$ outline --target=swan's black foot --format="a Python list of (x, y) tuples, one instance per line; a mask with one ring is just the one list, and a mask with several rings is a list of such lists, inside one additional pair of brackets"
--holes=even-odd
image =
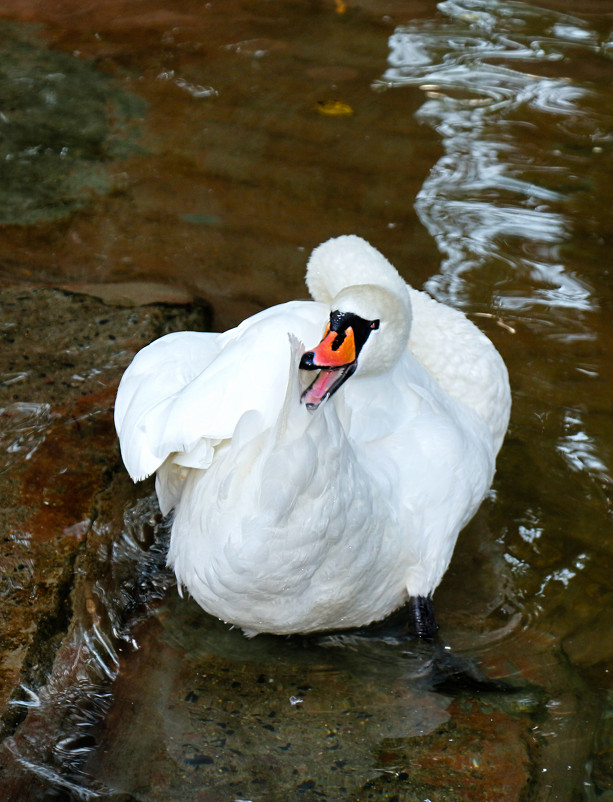
[(434, 646), (432, 660), (428, 674), (428, 683), (431, 687), (440, 692), (454, 694), (461, 692), (494, 693), (516, 693), (521, 689), (504, 681), (487, 677), (473, 660), (457, 655), (445, 648), (441, 641), (437, 637)]
[(488, 678), (472, 660), (457, 655), (445, 648), (438, 635), (438, 629), (432, 596), (411, 596), (405, 608), (407, 634), (419, 637), (422, 641), (432, 643), (432, 657), (429, 674), (429, 680), (432, 686), (438, 690), (456, 693), (460, 691), (487, 692), (508, 692), (514, 689), (508, 683)]
[(503, 680), (489, 678), (472, 659), (455, 654), (439, 637), (432, 598), (428, 596), (410, 597), (409, 602), (386, 618), (362, 628), (318, 635), (315, 642), (328, 648), (358, 641), (386, 644), (401, 648), (403, 657), (407, 660), (410, 675), (419, 687), (451, 695), (463, 693), (518, 694), (531, 697), (536, 705), (540, 704), (542, 694), (540, 689), (508, 683)]
[(434, 604), (431, 595), (425, 596), (414, 596), (410, 597), (408, 602), (404, 609), (406, 615), (406, 619), (408, 634), (416, 636), (425, 640), (433, 640), (436, 636), (439, 628), (435, 616)]
[(426, 642), (430, 642), (436, 639), (439, 627), (436, 621), (432, 596), (410, 596), (407, 603), (384, 619), (351, 631), (357, 634), (377, 637), (397, 639), (413, 638), (417, 637)]
[(488, 678), (472, 660), (455, 654), (445, 647), (438, 634), (439, 628), (436, 619), (434, 605), (431, 595), (410, 597), (408, 603), (398, 612), (405, 635), (418, 638), (425, 644), (430, 644), (432, 655), (427, 675), (430, 686), (442, 692), (457, 693), (463, 691), (486, 693), (508, 693), (518, 690), (506, 682)]

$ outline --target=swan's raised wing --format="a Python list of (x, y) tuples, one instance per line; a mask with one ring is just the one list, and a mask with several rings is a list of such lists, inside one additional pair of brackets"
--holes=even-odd
[(156, 471), (170, 454), (179, 452), (178, 462), (193, 467), (207, 467), (211, 460), (215, 443), (231, 437), (242, 414), (251, 410), (259, 411), (264, 426), (272, 425), (283, 404), (289, 373), (290, 344), (287, 334), (292, 333), (303, 341), (320, 334), (327, 311), (322, 305), (311, 302), (291, 302), (264, 311), (246, 320), (237, 328), (220, 335), (190, 332), (167, 335), (139, 352), (123, 376), (117, 395), (115, 419), (125, 465), (134, 480), (142, 479)]
[(160, 338), (138, 352), (122, 377), (116, 397), (114, 417), (124, 463), (132, 478), (137, 481), (153, 473), (160, 464), (153, 421), (172, 401), (176, 394), (189, 385), (220, 354), (219, 335), (210, 333), (190, 332), (176, 332)]

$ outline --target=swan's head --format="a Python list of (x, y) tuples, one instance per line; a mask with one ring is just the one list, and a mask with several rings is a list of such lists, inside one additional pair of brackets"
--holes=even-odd
[(358, 376), (383, 374), (392, 368), (406, 347), (411, 323), (411, 308), (407, 285), (387, 259), (364, 239), (354, 235), (332, 238), (315, 248), (308, 262), (306, 280), (313, 299), (330, 305), (330, 319), (320, 344), (303, 355), (300, 362), (300, 369), (319, 372), (312, 384), (303, 394), (301, 400), (312, 410), (334, 393), (354, 373)]
[(315, 409), (332, 395), (355, 373), (360, 376), (384, 374), (394, 366), (407, 346), (411, 317), (409, 296), (405, 285), (400, 294), (381, 286), (365, 284), (343, 288), (332, 302), (330, 316), (321, 341), (315, 348), (303, 354), (299, 367), (304, 370), (319, 371), (313, 382), (302, 395), (301, 400), (310, 410)]

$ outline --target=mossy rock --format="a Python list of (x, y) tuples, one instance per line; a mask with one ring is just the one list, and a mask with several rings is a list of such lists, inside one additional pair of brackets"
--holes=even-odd
[(0, 25), (0, 134), (0, 224), (30, 225), (38, 222), (60, 219), (86, 204), (92, 196), (109, 192), (113, 186), (108, 165), (112, 160), (130, 155), (137, 150), (138, 122), (145, 114), (146, 106), (143, 100), (123, 90), (113, 79), (96, 68), (93, 63), (70, 54), (48, 48), (32, 26), (5, 23)]

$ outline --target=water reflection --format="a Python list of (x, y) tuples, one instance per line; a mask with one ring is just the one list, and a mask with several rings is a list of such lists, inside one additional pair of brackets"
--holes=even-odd
[[(608, 331), (599, 315), (602, 299), (607, 297), (601, 269), (585, 255), (588, 237), (608, 229), (597, 203), (607, 202), (597, 175), (612, 137), (604, 57), (612, 40), (584, 19), (531, 5), (493, 0), (438, 3), (440, 17), (399, 27), (389, 39), (388, 68), (375, 88), (420, 87), (424, 101), (416, 116), (440, 135), (444, 154), (431, 169), (417, 197), (416, 211), (442, 252), (441, 270), (425, 284), (438, 299), (481, 315), (481, 325), (498, 318), (515, 342), (502, 342), (515, 390), (513, 425), (499, 464), (499, 495), (489, 520), (499, 539), (510, 582), (500, 581), (500, 607), (489, 614), (490, 621), (506, 621), (506, 653), (521, 653), (525, 637), (552, 637), (548, 650), (553, 671), (556, 639), (561, 638), (575, 666), (581, 666), (594, 684), (610, 686), (610, 626), (605, 622), (613, 560), (609, 536), (611, 468), (606, 445), (613, 433), (599, 410), (611, 408), (601, 391), (608, 363), (601, 350)], [(547, 741), (536, 798), (564, 798), (551, 789), (564, 786), (561, 759), (554, 769), (555, 756), (568, 755), (568, 795), (572, 781), (592, 793), (613, 788), (610, 754), (600, 748), (594, 774), (582, 778), (581, 737), (590, 738), (599, 705), (605, 706), (598, 732), (610, 733), (610, 695), (597, 702), (577, 678), (567, 685), (550, 704), (550, 726), (539, 734)], [(520, 615), (520, 627), (509, 626)]]
[[(481, 283), (474, 273), (486, 268), (492, 279), (489, 302), (503, 309), (541, 305), (558, 305), (584, 310), (592, 309), (592, 290), (587, 281), (566, 271), (558, 248), (570, 235), (573, 222), (563, 207), (579, 172), (576, 153), (563, 153), (558, 146), (560, 137), (575, 136), (586, 151), (582, 158), (605, 137), (581, 103), (590, 92), (565, 74), (550, 78), (522, 70), (519, 64), (567, 61), (584, 48), (599, 49), (598, 37), (583, 20), (521, 3), (471, 0), (463, 3), (441, 2), (437, 7), (448, 19), (402, 26), (389, 38), (389, 65), (378, 87), (420, 86), (426, 99), (417, 116), (441, 135), (445, 153), (431, 171), (418, 196), (415, 209), (444, 256), (440, 272), (429, 280), (426, 288), (438, 298), (464, 308), (474, 303), (472, 282)], [(535, 285), (529, 298), (513, 289), (519, 275)], [(500, 61), (517, 63), (513, 69)]]
[[(0, 449), (3, 455), (0, 461), (0, 473), (8, 470), (15, 460), (29, 460), (45, 439), (50, 423), (58, 415), (53, 415), (50, 404), (46, 403), (16, 401), (0, 409)], [(0, 379), (0, 384), (6, 386), (22, 380), (29, 374), (4, 374)]]
[(192, 83), (181, 77), (177, 76), (174, 70), (160, 72), (155, 79), (161, 81), (170, 81), (196, 99), (202, 99), (215, 97), (219, 94), (213, 86), (204, 86)]
[(564, 425), (565, 433), (558, 442), (558, 448), (572, 470), (586, 473), (600, 483), (610, 485), (612, 481), (606, 465), (600, 457), (595, 439), (586, 433), (582, 413), (578, 410), (567, 410), (564, 414)]

